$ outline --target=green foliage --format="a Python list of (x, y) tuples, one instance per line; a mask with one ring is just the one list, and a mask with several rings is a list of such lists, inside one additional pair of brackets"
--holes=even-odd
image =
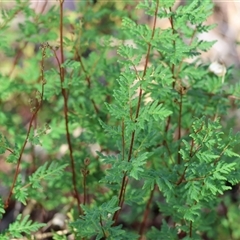
[(104, 203), (100, 206), (94, 207), (90, 209), (87, 207), (83, 207), (84, 215), (78, 220), (71, 224), (74, 229), (76, 229), (76, 236), (79, 237), (92, 238), (94, 235), (96, 239), (100, 239), (104, 237), (111, 239), (121, 239), (125, 238), (128, 239), (132, 239), (137, 237), (137, 235), (131, 234), (126, 235), (126, 231), (122, 230), (120, 226), (114, 227), (110, 226), (113, 224), (112, 217), (115, 212), (120, 208), (116, 206), (118, 201), (117, 197), (113, 197), (112, 199)]
[(14, 237), (19, 238), (23, 237), (23, 233), (29, 235), (32, 233), (30, 232), (35, 232), (40, 228), (46, 225), (42, 223), (34, 223), (30, 220), (29, 219), (29, 215), (26, 216), (22, 218), (22, 216), (23, 215), (19, 214), (15, 222), (9, 225), (9, 228), (3, 233), (5, 234), (0, 234), (1, 239), (5, 239), (16, 238)]
[(147, 239), (163, 239), (170, 240), (177, 239), (177, 230), (176, 228), (171, 229), (168, 225), (164, 219), (162, 223), (161, 231), (160, 232), (157, 228), (153, 227), (152, 228), (148, 233), (147, 237), (149, 238)]
[[(202, 239), (206, 237), (214, 239), (227, 238), (239, 239), (239, 231), (235, 224), (240, 219), (235, 213), (239, 204), (239, 197), (232, 201), (230, 197), (231, 189), (240, 183), (240, 168), (238, 143), (240, 138), (236, 132), (234, 123), (227, 114), (231, 110), (230, 95), (235, 97), (235, 106), (239, 106), (239, 84), (229, 86), (232, 76), (228, 68), (224, 76), (218, 76), (209, 70), (210, 63), (201, 63), (201, 53), (209, 50), (215, 42), (199, 40), (197, 34), (210, 31), (215, 25), (208, 26), (204, 23), (212, 13), (213, 5), (210, 1), (193, 0), (174, 8), (174, 0), (141, 1), (136, 8), (134, 1), (77, 1), (74, 11), (63, 9), (67, 1), (60, 0), (47, 10), (38, 13), (24, 1), (15, 1), (14, 7), (2, 10), (0, 26), (0, 48), (3, 61), (0, 71), (1, 110), (0, 115), (0, 153), (5, 165), (0, 173), (1, 183), (8, 191), (0, 200), (0, 217), (3, 222), (12, 202), (22, 204), (21, 212), (1, 235), (1, 239), (29, 237), (34, 238), (44, 230), (55, 239), (67, 239), (67, 234), (71, 234), (74, 239), (163, 239)], [(39, 222), (33, 213), (30, 218), (26, 212), (34, 208), (40, 212), (49, 212), (48, 218), (52, 218), (51, 214), (61, 212), (67, 219), (60, 228), (68, 232), (63, 234)], [(160, 19), (168, 20), (169, 26), (164, 28), (155, 23)], [(154, 23), (139, 23), (139, 18), (146, 16)], [(228, 212), (221, 215), (218, 211), (223, 205)], [(16, 25), (18, 13), (22, 14), (23, 20)]]

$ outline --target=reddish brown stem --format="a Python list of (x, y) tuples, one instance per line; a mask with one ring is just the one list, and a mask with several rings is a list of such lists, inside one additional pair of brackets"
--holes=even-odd
[(26, 137), (24, 143), (22, 147), (17, 161), (17, 165), (14, 176), (13, 182), (11, 186), (9, 194), (6, 201), (5, 202), (4, 207), (5, 209), (8, 208), (9, 204), (9, 202), (13, 193), (14, 186), (15, 186), (18, 175), (20, 170), (20, 166), (22, 158), (23, 153), (25, 148), (28, 141), (28, 140), (32, 126), (32, 125), (37, 114), (41, 106), (40, 104), (39, 106), (36, 110), (32, 116), (30, 120), (28, 129)]
[(8, 75), (9, 75), (10, 78), (12, 74), (18, 62), (18, 61), (22, 54), (23, 49), (27, 46), (27, 42), (25, 42), (23, 47), (19, 49), (18, 50), (13, 61), (13, 63)]
[(124, 119), (122, 119), (122, 159), (124, 162), (125, 154), (125, 128)]
[(64, 115), (65, 121), (66, 137), (70, 154), (70, 162), (72, 174), (72, 180), (74, 192), (74, 196), (77, 201), (77, 205), (79, 213), (80, 214), (84, 213), (83, 212), (80, 205), (81, 203), (79, 195), (77, 189), (77, 183), (76, 176), (75, 163), (73, 155), (73, 151), (70, 134), (69, 128), (69, 124), (68, 113), (69, 112), (68, 107), (68, 95), (66, 90), (63, 86), (63, 85), (65, 78), (65, 72), (64, 67), (62, 67), (63, 62), (64, 64), (64, 59), (63, 40), (63, 6), (64, 0), (60, 0), (60, 24), (59, 28), (60, 36), (60, 65), (59, 67), (61, 82), (62, 95), (64, 100)]
[(193, 225), (192, 227), (193, 223), (194, 222), (190, 221), (189, 232), (189, 237), (192, 238), (192, 229)]
[(45, 48), (43, 45), (41, 67), (41, 72), (42, 86), (40, 102), (36, 105), (36, 109), (34, 111), (31, 117), (28, 128), (26, 137), (23, 145), (20, 151), (19, 156), (17, 162), (17, 166), (15, 171), (13, 181), (10, 190), (9, 194), (4, 204), (4, 209), (7, 209), (9, 205), (10, 200), (13, 193), (14, 186), (15, 186), (20, 169), (21, 162), (23, 153), (24, 151), (29, 138), (29, 137), (33, 124), (38, 112), (40, 109), (42, 105), (43, 98), (44, 92), (44, 87), (45, 83), (44, 76), (44, 62), (45, 52)]
[(181, 124), (182, 118), (182, 107), (183, 103), (182, 102), (183, 95), (180, 91), (180, 98), (179, 109), (178, 124), (178, 138), (177, 138), (179, 142), (178, 149), (178, 158), (177, 163), (180, 164), (181, 162), (181, 153), (180, 155), (181, 143), (180, 141), (181, 137), (181, 128), (182, 122)]
[[(87, 72), (82, 61), (82, 59), (80, 55), (79, 56), (78, 51), (76, 51), (77, 56), (78, 60), (79, 61), (83, 71), (86, 75), (86, 78), (85, 78), (87, 82), (89, 90), (90, 88), (91, 90), (91, 80), (89, 76), (88, 77)], [(94, 100), (92, 98), (91, 101), (93, 105), (96, 115), (97, 114), (99, 113), (99, 110)]]
[(140, 234), (139, 240), (142, 239), (142, 236), (144, 232), (147, 222), (147, 220), (149, 213), (150, 209), (150, 205), (151, 205), (155, 190), (155, 185), (154, 187), (151, 191), (150, 196), (148, 200), (146, 208), (144, 213), (142, 222), (141, 223), (139, 231), (139, 236)]
[(85, 205), (86, 204), (87, 194), (86, 184), (87, 172), (86, 173), (87, 169), (84, 169), (83, 178), (83, 189), (84, 193), (83, 200), (83, 205)]
[[(172, 75), (174, 79), (174, 80), (172, 84), (173, 90), (175, 87), (176, 82), (175, 71), (175, 64), (172, 64), (171, 69)], [(174, 27), (173, 15), (171, 15), (171, 17), (169, 19), (172, 31), (172, 33), (173, 35), (175, 30)], [(173, 42), (174, 50), (176, 47), (176, 42), (174, 39)], [(170, 12), (172, 11), (171, 7), (170, 9), (169, 7)]]
[[(118, 205), (120, 208), (121, 209), (123, 205), (124, 201), (124, 199), (126, 188), (128, 182), (128, 178), (125, 172), (124, 175), (124, 176), (122, 180), (122, 184), (121, 187), (122, 185), (121, 191), (122, 195), (120, 196), (119, 197), (119, 201)], [(113, 225), (116, 225), (117, 223), (118, 218), (120, 213), (120, 211), (116, 211), (114, 214), (113, 219), (115, 221)]]
[(177, 187), (179, 185), (184, 181), (186, 172), (188, 167), (189, 166), (186, 166), (182, 174), (179, 179), (176, 183)]
[[(128, 181), (127, 174), (125, 171), (122, 181), (122, 183), (118, 199), (119, 199), (119, 203), (118, 206), (121, 207), (122, 207), (124, 201), (124, 197)], [(145, 77), (150, 56), (150, 51), (152, 46), (150, 41), (148, 44), (148, 46), (145, 63), (144, 65), (144, 69), (142, 77), (143, 80)], [(136, 122), (139, 115), (142, 98), (143, 91), (141, 87), (138, 95), (138, 100), (136, 112), (135, 117), (135, 122)], [(128, 162), (130, 162), (132, 155), (134, 145), (135, 137), (135, 131), (133, 131), (131, 136), (131, 140), (129, 150), (128, 158)], [(156, 5), (154, 20), (152, 33), (151, 38), (152, 40), (154, 37), (156, 26), (157, 16), (159, 4), (159, 1), (157, 1), (157, 7)], [(114, 214), (113, 219), (115, 226), (121, 209), (121, 208)]]
[(171, 116), (169, 116), (167, 120), (167, 123), (165, 127), (165, 133), (167, 133), (169, 129), (171, 121)]
[(102, 218), (100, 215), (100, 223), (103, 234), (104, 238), (102, 239), (107, 239), (107, 235), (104, 229), (103, 220), (102, 222)]

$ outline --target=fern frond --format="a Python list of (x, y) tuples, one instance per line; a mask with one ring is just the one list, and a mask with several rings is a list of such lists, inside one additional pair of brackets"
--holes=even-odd
[(39, 223), (35, 223), (31, 221), (33, 220), (29, 220), (29, 215), (26, 216), (22, 218), (22, 216), (23, 215), (19, 214), (15, 222), (9, 225), (9, 227), (5, 232), (5, 233), (0, 235), (4, 240), (6, 237), (13, 238), (22, 238), (26, 233), (26, 235), (30, 235), (32, 232), (36, 232), (38, 230), (42, 227), (46, 225), (47, 224)]

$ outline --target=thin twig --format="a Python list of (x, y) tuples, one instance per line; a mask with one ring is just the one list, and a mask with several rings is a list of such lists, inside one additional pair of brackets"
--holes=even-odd
[(68, 95), (66, 90), (63, 86), (63, 85), (65, 78), (65, 71), (64, 67), (61, 66), (64, 62), (63, 38), (63, 6), (64, 0), (59, 0), (60, 2), (60, 24), (59, 28), (60, 36), (60, 61), (58, 61), (61, 81), (61, 90), (64, 101), (64, 115), (65, 121), (66, 137), (69, 149), (70, 155), (70, 160), (72, 175), (72, 180), (74, 191), (74, 196), (77, 201), (77, 205), (79, 213), (82, 214), (83, 212), (80, 205), (81, 203), (77, 188), (76, 172), (75, 167), (75, 163), (73, 155), (73, 151), (70, 134), (69, 128), (69, 124), (68, 113), (69, 112), (68, 107)]
[(141, 223), (139, 231), (139, 236), (140, 234), (139, 240), (142, 239), (142, 236), (146, 226), (147, 220), (149, 214), (150, 208), (150, 206), (152, 202), (154, 194), (156, 188), (155, 187), (156, 187), (154, 184), (154, 187), (151, 191), (150, 196), (147, 203), (146, 208), (144, 212), (143, 219)]
[(42, 86), (40, 100), (36, 106), (30, 120), (26, 136), (24, 143), (20, 151), (19, 156), (17, 162), (17, 166), (15, 171), (13, 180), (8, 197), (7, 198), (4, 205), (4, 209), (7, 209), (9, 205), (10, 200), (13, 193), (13, 190), (17, 180), (18, 175), (20, 171), (20, 167), (23, 153), (24, 151), (29, 138), (29, 137), (33, 124), (38, 112), (42, 106), (43, 97), (44, 93), (44, 86), (46, 82), (45, 83), (44, 76), (44, 60), (46, 48), (48, 46), (43, 46), (42, 49), (42, 53), (41, 70), (41, 74)]
[[(118, 199), (119, 199), (118, 207), (122, 207), (124, 201), (124, 197), (128, 181), (127, 174), (127, 172), (125, 172), (122, 181), (122, 183)], [(143, 80), (146, 74), (147, 68), (149, 61), (150, 55), (150, 51), (152, 46), (151, 43), (151, 39), (150, 42), (148, 43), (148, 47), (147, 51), (146, 58), (144, 66), (144, 69), (141, 80), (142, 79)], [(138, 96), (138, 100), (135, 118), (135, 122), (137, 121), (140, 111), (140, 106), (141, 106), (143, 90), (141, 86), (140, 89)], [(134, 130), (131, 135), (131, 139), (130, 144), (128, 156), (128, 161), (129, 163), (132, 157), (133, 150), (135, 138), (135, 130)], [(158, 14), (159, 1), (157, 1), (157, 3), (154, 16), (154, 20), (151, 38), (152, 39), (153, 39), (155, 34), (157, 17), (158, 17), (157, 12)], [(114, 214), (113, 218), (114, 224), (115, 225), (116, 225), (121, 208)]]
[[(88, 89), (91, 89), (91, 80), (90, 76), (87, 75), (87, 72), (82, 61), (82, 59), (77, 50), (76, 52), (78, 61), (79, 61), (83, 71), (86, 75), (85, 79), (86, 79), (88, 87)], [(96, 115), (97, 114), (99, 113), (99, 110), (94, 100), (92, 98), (91, 101), (93, 105)]]
[(191, 238), (192, 237), (192, 233), (193, 223), (194, 222), (190, 221), (189, 232), (189, 237)]
[(179, 109), (178, 124), (178, 136), (177, 138), (179, 142), (178, 147), (178, 158), (177, 163), (180, 164), (181, 162), (181, 153), (180, 155), (181, 143), (180, 141), (181, 137), (181, 128), (182, 122), (181, 124), (182, 118), (182, 114), (183, 98), (183, 94), (181, 89), (180, 92), (180, 98)]

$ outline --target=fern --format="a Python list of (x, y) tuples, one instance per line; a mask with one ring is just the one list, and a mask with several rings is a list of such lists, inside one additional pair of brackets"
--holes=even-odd
[(33, 188), (37, 188), (41, 186), (39, 184), (41, 180), (48, 180), (52, 178), (59, 178), (63, 174), (63, 170), (69, 165), (67, 164), (60, 165), (55, 162), (53, 162), (49, 165), (46, 161), (46, 163), (38, 168), (35, 173), (32, 174), (29, 178), (29, 183)]
[(126, 236), (125, 231), (121, 229), (118, 227), (111, 227), (112, 223), (112, 215), (119, 209), (115, 207), (115, 206), (117, 202), (117, 198), (115, 197), (109, 201), (102, 204), (101, 206), (90, 209), (86, 207), (83, 207), (85, 215), (75, 222), (71, 224), (76, 230), (78, 236), (90, 238), (94, 236), (95, 236), (96, 239), (101, 239), (102, 237), (106, 237), (110, 239), (120, 239), (124, 238), (131, 239), (134, 235), (130, 234), (130, 236)]
[[(4, 6), (1, 12), (0, 33), (1, 37), (0, 48), (3, 60), (0, 72), (1, 107), (0, 116), (0, 149), (2, 170), (0, 174), (3, 196), (0, 200), (0, 218), (5, 224), (7, 214), (18, 202), (22, 203), (20, 212), (10, 225), (3, 230), (0, 239), (45, 237), (40, 233), (35, 233), (45, 224), (36, 222), (35, 214), (25, 215), (33, 202), (37, 204), (33, 211), (46, 213), (47, 225), (43, 230), (54, 239), (67, 239), (69, 233), (76, 239), (198, 239), (239, 238), (239, 229), (230, 221), (240, 222), (236, 215), (239, 197), (233, 192), (240, 180), (239, 161), (239, 134), (235, 133), (236, 122), (227, 114), (234, 103), (234, 108), (239, 105), (239, 84), (230, 84), (232, 67), (227, 68), (222, 65), (223, 70), (220, 75), (212, 70), (212, 64), (201, 60), (201, 55), (212, 47), (215, 41), (204, 41), (198, 38), (199, 34), (211, 31), (216, 25), (206, 25), (206, 20), (213, 12), (213, 3), (209, 0), (204, 1), (194, 0), (175, 6), (175, 0), (141, 0), (136, 7), (136, 1), (75, 1), (73, 5), (68, 1), (60, 0), (51, 6), (43, 4), (36, 11), (25, 1), (16, 0), (11, 10)], [(66, 217), (60, 231), (54, 232), (54, 214), (60, 212)], [(163, 20), (168, 24), (163, 29), (157, 25)], [(218, 213), (219, 209), (226, 209), (223, 215)], [(14, 24), (20, 14), (22, 21)]]
[(24, 233), (25, 234), (29, 235), (33, 232), (35, 232), (40, 228), (46, 225), (42, 223), (34, 223), (30, 220), (29, 219), (29, 215), (26, 216), (22, 218), (22, 216), (23, 215), (19, 214), (15, 222), (9, 225), (9, 228), (3, 233), (5, 234), (0, 234), (1, 239), (7, 239), (16, 237), (17, 238), (22, 238)]
[(69, 165), (67, 164), (63, 164), (61, 165), (55, 162), (50, 163), (50, 165), (47, 161), (46, 163), (38, 168), (33, 174), (29, 176), (29, 181), (24, 183), (23, 183), (21, 179), (19, 178), (16, 184), (14, 191), (15, 197), (21, 202), (26, 205), (26, 201), (28, 197), (29, 190), (27, 189), (30, 187), (34, 189), (38, 189), (42, 187), (42, 181), (45, 180), (45, 181), (50, 180), (53, 178), (56, 180), (60, 178), (63, 173), (63, 170)]

